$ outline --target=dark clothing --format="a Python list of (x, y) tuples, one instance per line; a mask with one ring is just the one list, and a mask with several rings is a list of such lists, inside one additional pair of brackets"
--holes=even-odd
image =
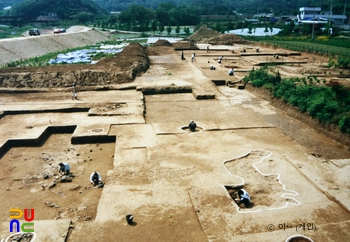
[(196, 127), (196, 123), (194, 121), (191, 121), (190, 125), (189, 123), (189, 127), (190, 131), (193, 131), (191, 132), (195, 131)]
[(134, 224), (133, 223), (133, 219), (134, 217), (130, 214), (126, 216), (127, 223), (130, 225)]
[(240, 201), (240, 203), (244, 203), (245, 206), (249, 205), (250, 202), (249, 199), (246, 198), (242, 198)]
[(97, 172), (93, 172), (90, 176), (90, 182), (94, 184), (94, 186), (95, 186), (99, 185), (102, 181), (101, 182), (101, 177), (99, 173)]
[(250, 197), (246, 190), (242, 189), (239, 191), (238, 192), (239, 200), (238, 202), (239, 204), (244, 203), (245, 206), (248, 206), (250, 202)]
[(95, 173), (92, 178), (92, 180), (94, 184), (94, 185), (98, 185), (99, 183), (99, 175), (96, 173)]

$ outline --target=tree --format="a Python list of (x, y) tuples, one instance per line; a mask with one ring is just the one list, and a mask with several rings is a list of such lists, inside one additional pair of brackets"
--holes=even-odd
[(289, 25), (290, 25), (290, 28), (291, 32), (294, 32), (295, 24), (294, 20), (293, 22), (292, 20)]
[(159, 4), (159, 8), (156, 11), (156, 17), (157, 21), (161, 23), (163, 25), (169, 25), (170, 23), (170, 17), (169, 12), (175, 5), (171, 3), (167, 2), (164, 2)]
[(165, 29), (164, 25), (161, 23), (159, 23), (159, 30), (161, 34)]
[(175, 31), (178, 35), (180, 32), (180, 26), (178, 24), (175, 30)]
[(170, 35), (170, 34), (172, 30), (173, 29), (169, 26), (168, 25), (167, 30), (168, 35)]
[[(95, 15), (107, 13), (107, 11), (102, 9), (99, 5), (95, 3), (91, 0), (73, 0), (75, 1), (67, 0), (27, 0), (13, 6), (11, 10), (11, 15), (34, 16), (45, 15), (48, 13), (57, 13), (59, 18), (64, 19), (74, 19), (77, 17), (81, 17), (81, 14), (85, 13)], [(86, 21), (83, 16), (79, 21)], [(93, 18), (88, 19), (92, 20)]]
[(339, 100), (340, 106), (343, 107), (344, 100), (348, 97), (350, 92), (348, 88), (345, 87), (337, 81), (332, 81), (328, 84), (332, 89), (332, 90), (336, 95), (337, 100)]
[(157, 25), (156, 21), (153, 20), (151, 26), (153, 33), (154, 34), (157, 29)]
[(252, 25), (249, 25), (248, 28), (248, 34), (251, 35), (252, 33), (252, 29), (253, 29)]
[(232, 30), (234, 27), (232, 21), (230, 20), (227, 24), (226, 28), (227, 28), (228, 31)]
[(266, 36), (269, 31), (267, 26), (265, 26), (265, 29), (264, 32)]
[(187, 35), (189, 35), (190, 31), (189, 27), (186, 27), (185, 26), (184, 31), (186, 34)]

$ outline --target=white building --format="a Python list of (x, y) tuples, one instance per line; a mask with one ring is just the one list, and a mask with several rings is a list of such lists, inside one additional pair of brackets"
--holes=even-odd
[(322, 11), (320, 7), (302, 7), (299, 9), (299, 13), (297, 16), (299, 22), (302, 23), (326, 23), (331, 19), (333, 24), (343, 24), (347, 18), (347, 16), (345, 15), (333, 14), (332, 12), (328, 11)]

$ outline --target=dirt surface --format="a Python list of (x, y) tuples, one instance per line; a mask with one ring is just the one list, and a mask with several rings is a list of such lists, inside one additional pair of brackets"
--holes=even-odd
[(17, 61), (23, 59), (33, 58), (39, 56), (52, 52), (56, 52), (68, 49), (90, 45), (109, 40), (107, 33), (102, 32), (95, 29), (89, 28), (82, 26), (73, 26), (75, 27), (68, 28), (66, 33), (57, 34), (53, 34), (53, 31), (49, 30), (45, 30), (41, 36), (28, 36), (16, 38), (4, 39), (0, 39), (0, 67), (12, 61)]
[(127, 45), (122, 52), (113, 57), (109, 57), (101, 60), (96, 64), (86, 65), (79, 64), (73, 65), (59, 65), (44, 67), (20, 68), (6, 68), (0, 69), (0, 87), (9, 88), (60, 88), (70, 86), (74, 83), (81, 87), (111, 85), (132, 82), (136, 76), (141, 74), (149, 68), (149, 61), (145, 49), (138, 43)]
[[(165, 42), (159, 42), (156, 46), (145, 49), (135, 46), (124, 54), (147, 56), (150, 69), (136, 72), (135, 78), (124, 83), (98, 85), (78, 79), (78, 100), (71, 100), (70, 87), (54, 88), (39, 84), (33, 93), (29, 88), (17, 88), (13, 85), (2, 89), (0, 99), (2, 115), (0, 121), (0, 149), (1, 155), (0, 196), (4, 198), (1, 214), (0, 239), (9, 235), (9, 208), (35, 208), (35, 225), (36, 241), (264, 241), (284, 241), (295, 234), (301, 234), (315, 241), (347, 241), (350, 236), (350, 185), (348, 177), (350, 166), (350, 154), (348, 148), (299, 121), (290, 117), (285, 109), (280, 110), (261, 94), (239, 88), (246, 72), (262, 62), (282, 61), (286, 64), (276, 67), (283, 76), (302, 76), (306, 73), (320, 71), (327, 58), (307, 54), (293, 55), (288, 51), (260, 46), (260, 54), (256, 55), (256, 46), (239, 44), (210, 46), (210, 51), (205, 50), (208, 44), (198, 44), (198, 50), (174, 51), (188, 46), (188, 42), (180, 42), (170, 46)], [(57, 182), (56, 186), (49, 188), (57, 172), (58, 162), (68, 162), (75, 176), (71, 182)], [(250, 207), (238, 206), (231, 197), (232, 192), (242, 187), (251, 195)], [(90, 173), (97, 169), (106, 185), (102, 188), (94, 188), (89, 181)], [(105, 72), (125, 63), (116, 58), (104, 61)], [(197, 132), (189, 132), (186, 128), (190, 120), (195, 120), (198, 126)], [(52, 72), (52, 67), (26, 70), (32, 76), (38, 72)], [(124, 217), (129, 214), (134, 215), (134, 223), (129, 226)], [(1, 75), (10, 75), (24, 70), (1, 71)], [(282, 59), (273, 59), (273, 53), (286, 54)], [(68, 72), (77, 67), (65, 66), (60, 72)], [(235, 76), (228, 76), (228, 70), (235, 67)], [(328, 73), (324, 78), (329, 79), (336, 77)], [(210, 63), (216, 67), (215, 71), (209, 69)], [(193, 63), (190, 55), (196, 52)], [(223, 55), (222, 64), (216, 61)], [(129, 63), (124, 68), (131, 68)]]

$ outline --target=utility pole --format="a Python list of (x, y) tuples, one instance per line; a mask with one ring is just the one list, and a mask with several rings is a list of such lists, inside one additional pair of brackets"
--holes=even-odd
[(332, 8), (333, 0), (331, 0), (330, 14), (329, 23), (329, 35), (330, 35), (332, 31), (331, 32), (332, 20)]
[(313, 12), (314, 14), (312, 26), (312, 40), (314, 40), (314, 32), (315, 18), (315, 8)]
[[(343, 15), (345, 15), (346, 11), (346, 4), (347, 2), (345, 0), (344, 6), (344, 10)], [(345, 19), (343, 19), (343, 24), (345, 24)]]

